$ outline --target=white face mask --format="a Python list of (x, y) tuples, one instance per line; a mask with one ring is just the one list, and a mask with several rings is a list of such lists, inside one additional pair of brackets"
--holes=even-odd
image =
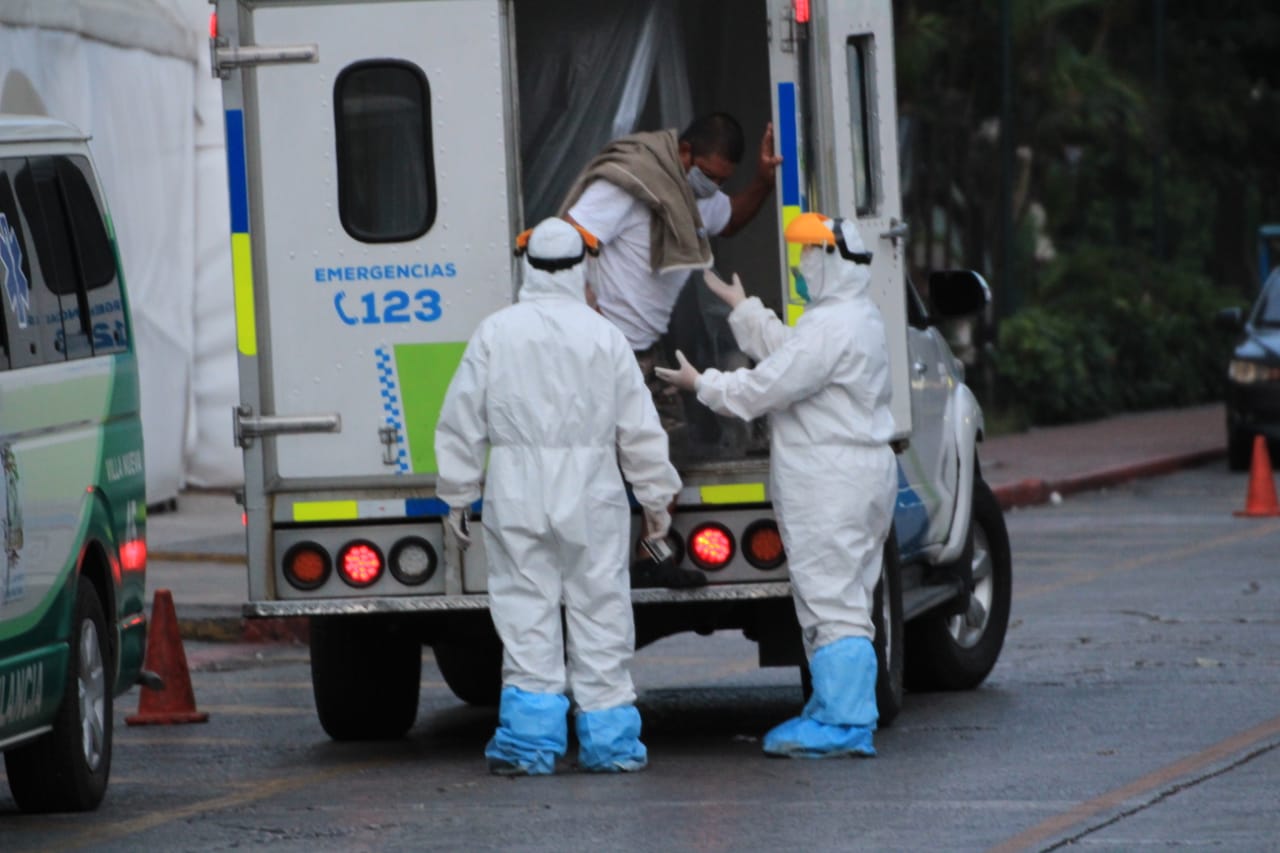
[(687, 174), (688, 181), (695, 198), (702, 200), (710, 198), (720, 190), (719, 186), (696, 165), (693, 165)]

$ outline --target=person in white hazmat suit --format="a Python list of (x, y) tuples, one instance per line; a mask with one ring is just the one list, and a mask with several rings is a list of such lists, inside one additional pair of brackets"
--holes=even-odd
[(872, 617), (874, 591), (882, 570), (882, 550), (891, 526), (897, 487), (896, 458), (889, 445), (894, 426), (890, 408), (891, 392), (886, 335), (881, 314), (868, 292), (871, 259), (853, 222), (806, 212), (792, 221), (785, 231), (786, 241), (803, 245), (795, 290), (809, 304), (794, 328), (785, 325), (755, 297), (748, 299), (736, 275), (729, 285), (707, 272), (707, 285), (733, 308), (728, 320), (740, 348), (759, 363), (753, 368), (724, 373), (711, 368), (700, 374), (677, 352), (679, 369), (662, 369), (659, 376), (686, 390), (695, 391), (699, 400), (716, 412), (749, 420), (768, 413), (771, 427), (771, 493), (789, 563), (795, 605), (812, 676), (813, 694), (800, 715), (768, 731), (763, 744), (766, 754), (796, 757), (874, 755), (873, 735), (878, 717), (876, 698), (877, 665)]
[[(667, 508), (682, 485), (668, 455), (668, 440), (631, 349), (620, 331), (587, 305), (583, 260), (595, 238), (560, 219), (548, 219), (519, 238), (517, 252), (524, 255), (524, 282), (516, 303), (485, 318), (472, 337), (445, 397), (436, 432), (439, 497), (450, 506), (445, 533), (463, 549), (471, 543), (466, 511), (481, 495), (481, 480), (488, 452), (483, 512), (491, 614), (504, 647), (499, 726), (484, 750), (493, 773), (547, 775), (567, 749), (568, 687), (577, 706), (575, 721), (581, 768), (592, 771), (632, 771), (648, 764), (629, 666), (635, 639), (629, 577), (631, 511), (623, 482), (624, 475), (644, 513), (648, 539), (663, 540), (671, 524)], [(561, 602), (568, 636), (562, 636)]]

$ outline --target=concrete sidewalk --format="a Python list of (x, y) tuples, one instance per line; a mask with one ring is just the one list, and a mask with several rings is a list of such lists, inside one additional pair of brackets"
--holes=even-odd
[[(1044, 428), (989, 439), (978, 450), (983, 474), (1006, 509), (1048, 502), (1054, 493), (1063, 496), (1221, 459), (1225, 456), (1225, 413), (1221, 403), (1196, 407), (1125, 415), (1094, 422)], [(286, 620), (240, 620), (240, 607), (248, 595), (241, 510), (230, 493), (189, 491), (179, 496), (176, 510), (151, 515), (148, 521), (148, 598), (159, 588), (172, 591), (182, 633), (189, 638), (239, 640), (296, 638), (299, 627)]]

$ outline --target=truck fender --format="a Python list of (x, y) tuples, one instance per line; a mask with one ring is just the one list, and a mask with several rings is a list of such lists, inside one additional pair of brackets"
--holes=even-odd
[(953, 413), (954, 444), (957, 455), (957, 468), (958, 472), (954, 510), (947, 540), (934, 561), (936, 565), (954, 562), (964, 550), (967, 540), (972, 510), (973, 489), (976, 465), (976, 445), (984, 429), (983, 413), (977, 399), (967, 385), (958, 382), (952, 401)]

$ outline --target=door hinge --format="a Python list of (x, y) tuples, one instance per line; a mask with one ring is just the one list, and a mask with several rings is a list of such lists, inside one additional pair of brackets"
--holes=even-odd
[(398, 427), (391, 425), (385, 425), (378, 428), (379, 441), (383, 446), (383, 464), (389, 466), (398, 466), (399, 458), (401, 440)]
[(246, 46), (230, 45), (228, 37), (220, 36), (210, 40), (211, 73), (214, 78), (229, 79), (232, 70), (241, 67), (274, 64), (313, 63), (318, 62), (318, 44), (308, 44), (268, 46)]
[(286, 434), (319, 433), (325, 432), (332, 433), (341, 432), (341, 417), (339, 413), (311, 416), (254, 416), (252, 406), (242, 405), (233, 409), (233, 427), (235, 446), (243, 448), (250, 448), (255, 438)]

